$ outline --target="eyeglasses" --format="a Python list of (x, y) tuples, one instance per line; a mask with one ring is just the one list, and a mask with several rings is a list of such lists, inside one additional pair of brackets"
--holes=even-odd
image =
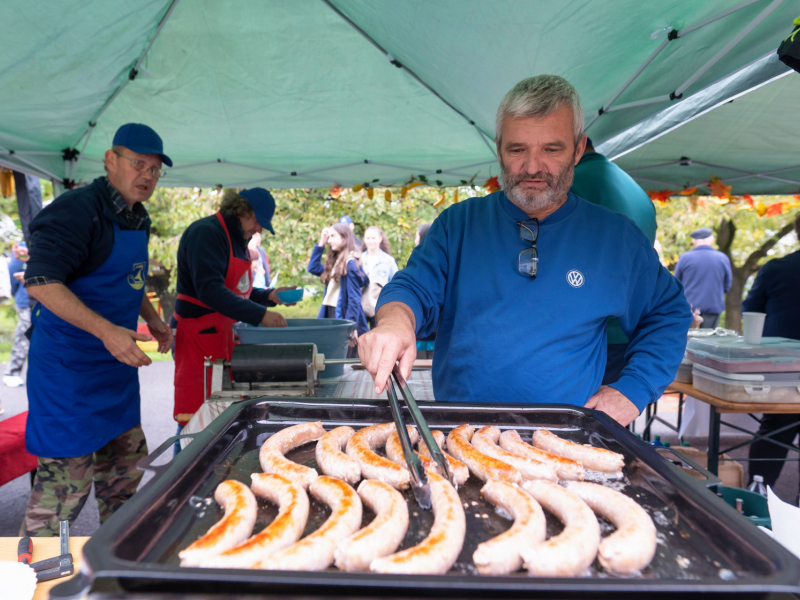
[(524, 221), (518, 221), (517, 224), (520, 229), (520, 236), (522, 240), (531, 243), (531, 247), (527, 248), (520, 252), (518, 259), (518, 269), (521, 274), (528, 275), (535, 280), (538, 269), (538, 252), (536, 246), (539, 230), (539, 223), (537, 218)]
[(146, 166), (144, 162), (137, 159), (132, 159), (128, 157), (123, 155), (114, 149), (114, 153), (123, 158), (127, 160), (133, 165), (134, 169), (140, 172), (145, 171), (150, 173), (152, 177), (157, 179), (162, 178), (166, 175), (166, 171), (153, 166), (153, 167), (146, 168)]

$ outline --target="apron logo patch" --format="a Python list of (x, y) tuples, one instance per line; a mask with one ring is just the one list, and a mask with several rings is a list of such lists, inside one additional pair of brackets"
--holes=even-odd
[(250, 288), (249, 271), (245, 271), (242, 276), (236, 288), (243, 294), (247, 293)]
[(567, 275), (567, 281), (572, 287), (577, 288), (581, 287), (584, 283), (584, 277), (582, 273), (576, 270), (570, 270)]
[(144, 268), (145, 270), (145, 263), (137, 263), (133, 265), (132, 272), (127, 277), (128, 284), (135, 290), (139, 290), (143, 288), (145, 283)]

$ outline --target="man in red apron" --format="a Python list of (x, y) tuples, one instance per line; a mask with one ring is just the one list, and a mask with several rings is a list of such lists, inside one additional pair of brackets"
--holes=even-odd
[(60, 520), (75, 521), (94, 483), (101, 523), (134, 494), (142, 475), (135, 466), (148, 452), (141, 426), (138, 368), (152, 362), (138, 347), (135, 341), (152, 339), (136, 333), (138, 317), (144, 318), (162, 353), (168, 350), (172, 341), (171, 329), (160, 319), (145, 294), (144, 285), (148, 267), (149, 216), (142, 203), (149, 199), (159, 178), (164, 175), (161, 164), (173, 165), (164, 153), (161, 138), (146, 125), (126, 124), (118, 130), (104, 160), (108, 176), (96, 179), (88, 186), (66, 192), (38, 214), (30, 225), (32, 240), (25, 280), (29, 295), (39, 301), (32, 314), (33, 330), (29, 358), (26, 445), (29, 452), (39, 457), (37, 472), (20, 535), (58, 536)]
[(247, 246), (250, 237), (265, 228), (274, 234), (271, 222), (275, 209), (275, 200), (263, 187), (240, 191), (226, 190), (219, 212), (192, 223), (182, 235), (178, 251), (177, 300), (175, 306), (176, 331), (175, 338), (175, 396), (174, 417), (180, 430), (201, 406), (206, 395), (203, 389), (203, 364), (205, 360), (231, 359), (234, 344), (232, 327), (237, 321), (270, 327), (286, 327), (286, 321), (281, 315), (265, 308), (281, 303), (274, 292), (292, 288), (265, 289), (253, 288), (251, 264)]

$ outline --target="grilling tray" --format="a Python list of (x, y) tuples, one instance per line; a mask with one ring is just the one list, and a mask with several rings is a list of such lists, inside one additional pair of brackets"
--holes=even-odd
[[(483, 483), (473, 476), (458, 490), (466, 511), (467, 531), (462, 553), (450, 573), (442, 576), (402, 576), (340, 572), (334, 568), (315, 573), (280, 571), (180, 568), (177, 553), (206, 532), (224, 512), (212, 500), (215, 487), (226, 478), (250, 483), (250, 473), (259, 471), (258, 451), (265, 438), (284, 427), (307, 421), (322, 421), (327, 430), (344, 424), (357, 428), (393, 420), (386, 402), (377, 401), (260, 398), (233, 404), (167, 466), (155, 467), (157, 476), (100, 529), (84, 547), (84, 576), (54, 590), (54, 597), (67, 597), (91, 585), (93, 590), (114, 589), (117, 593), (226, 595), (271, 594), (330, 596), (484, 597), (579, 596), (607, 597), (698, 593), (727, 596), (734, 593), (756, 597), (771, 593), (800, 592), (800, 562), (706, 488), (713, 483), (692, 478), (604, 414), (580, 407), (555, 405), (508, 405), (476, 406), (459, 403), (419, 403), (429, 426), (448, 432), (458, 424), (495, 425), (503, 429), (516, 429), (527, 441), (535, 429), (545, 427), (570, 440), (611, 450), (625, 455), (624, 479), (600, 481), (635, 499), (653, 517), (659, 541), (654, 562), (639, 576), (625, 579), (609, 575), (596, 563), (584, 578), (533, 578), (522, 571), (510, 576), (495, 577), (478, 575), (471, 558), (478, 544), (500, 534), (511, 526), (479, 493)], [(400, 549), (418, 544), (427, 534), (433, 522), (433, 512), (421, 510), (408, 490), (410, 526)], [(329, 508), (312, 498), (306, 534), (315, 530), (329, 516)], [(259, 499), (259, 513), (254, 534), (270, 523), (278, 509)], [(313, 443), (286, 455), (294, 461), (316, 467)], [(557, 534), (563, 526), (548, 513), (548, 536)], [(375, 516), (364, 507), (364, 525)], [(601, 518), (601, 529), (607, 533), (613, 527)]]

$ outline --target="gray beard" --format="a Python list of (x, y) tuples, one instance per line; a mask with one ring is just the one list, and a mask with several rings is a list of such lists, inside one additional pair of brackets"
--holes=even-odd
[[(502, 171), (501, 175), (503, 183), (504, 192), (511, 202), (522, 210), (529, 213), (544, 209), (561, 201), (567, 194), (573, 181), (574, 169), (572, 161), (555, 177), (549, 173), (543, 172), (532, 174), (525, 173), (515, 176), (510, 173), (500, 157), (500, 162)], [(519, 187), (519, 183), (528, 179), (544, 179), (548, 185), (544, 190), (524, 190)]]

